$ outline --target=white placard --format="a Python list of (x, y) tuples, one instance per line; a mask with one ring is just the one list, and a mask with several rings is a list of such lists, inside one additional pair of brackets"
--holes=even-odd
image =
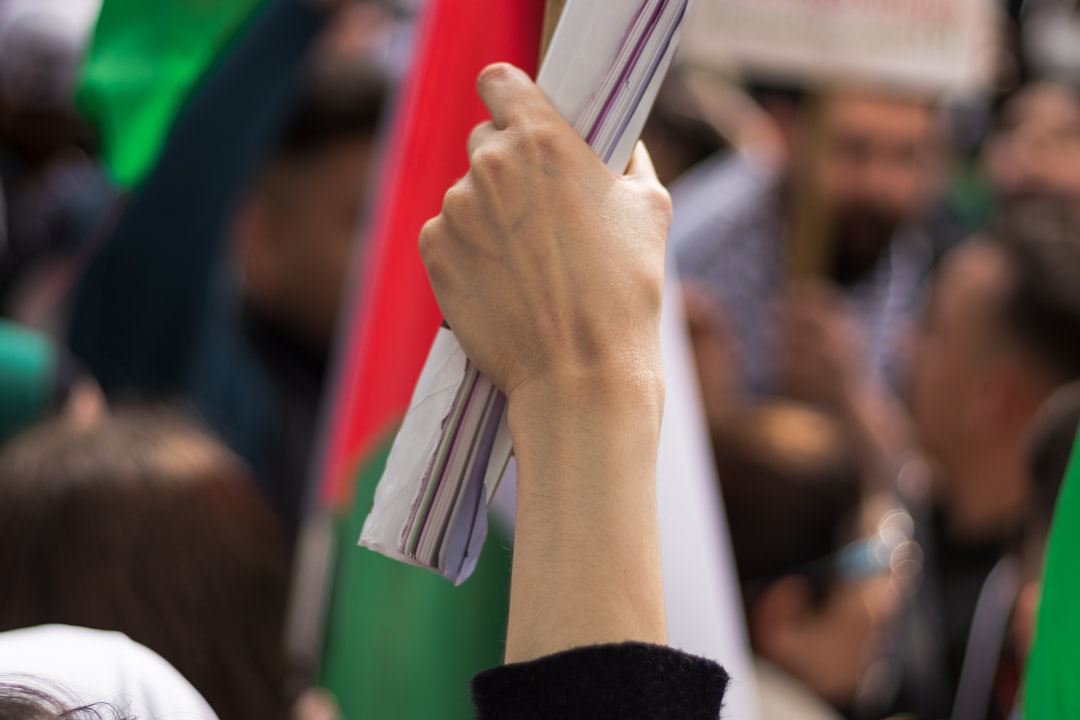
[(928, 92), (966, 92), (981, 88), (989, 71), (993, 36), (993, 9), (986, 0), (699, 0), (692, 12), (683, 45), (684, 58), (711, 67), (725, 66), (759, 75), (812, 85), (849, 81), (886, 83)]

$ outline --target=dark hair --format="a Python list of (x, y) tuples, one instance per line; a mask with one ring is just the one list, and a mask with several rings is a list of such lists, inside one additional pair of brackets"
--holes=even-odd
[(358, 63), (337, 65), (312, 73), (280, 140), (277, 152), (277, 157), (306, 156), (316, 154), (340, 140), (358, 136), (374, 136), (378, 129), (387, 99), (389, 85), (385, 74), (370, 65)]
[(714, 452), (730, 528), (737, 569), (742, 582), (747, 612), (751, 614), (759, 593), (768, 582), (791, 574), (803, 574), (810, 583), (815, 602), (824, 603), (831, 579), (818, 574), (810, 575), (801, 571), (841, 548), (856, 514), (861, 499), (859, 466), (849, 436), (836, 420), (818, 411), (798, 404), (778, 401), (732, 413), (714, 433)]
[(99, 703), (77, 707), (68, 707), (55, 696), (37, 688), (19, 684), (0, 681), (0, 720), (136, 720), (123, 714), (110, 705)]
[(284, 717), (284, 656), (282, 636), (289, 561), (282, 529), (251, 483), (240, 461), (202, 431), (178, 415), (164, 411), (131, 410), (108, 417), (89, 427), (76, 427), (62, 420), (50, 421), (13, 440), (0, 455), (0, 631), (53, 623), (119, 631), (160, 654), (196, 687), (223, 720)]
[(1009, 336), (1019, 341), (1055, 385), (1080, 378), (1080, 211), (1072, 204), (1058, 200), (1040, 199), (1019, 202), (1005, 209), (991, 235), (994, 241), (1009, 257), (1012, 285), (1005, 299), (1002, 324)]

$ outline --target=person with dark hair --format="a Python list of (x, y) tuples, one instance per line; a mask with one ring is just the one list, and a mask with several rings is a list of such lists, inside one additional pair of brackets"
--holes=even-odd
[[(770, 90), (759, 99), (774, 124), (764, 150), (719, 154), (696, 167), (671, 190), (675, 212), (671, 238), (682, 280), (709, 292), (724, 323), (724, 342), (740, 373), (715, 363), (698, 368), (706, 394), (716, 383), (710, 376), (725, 375), (725, 397), (704, 396), (705, 405), (755, 403), (776, 395), (810, 403), (835, 415), (856, 431), (866, 482), (890, 492), (897, 456), (906, 449), (908, 434), (895, 392), (901, 391), (906, 359), (902, 341), (914, 324), (937, 241), (928, 223), (939, 194), (944, 146), (940, 114), (933, 100), (897, 88), (842, 85), (814, 98), (800, 91)], [(714, 334), (693, 332), (694, 345), (713, 342)], [(700, 361), (712, 350), (695, 347)]]
[(863, 486), (854, 442), (841, 423), (823, 413), (798, 404), (780, 401), (734, 411), (715, 427), (714, 449), (753, 651), (763, 720), (837, 718), (852, 707), (864, 673), (883, 649), (884, 634), (896, 604), (896, 588), (891, 582), (892, 561), (902, 560), (895, 548), (905, 541), (899, 516), (889, 515), (878, 533), (863, 533)]
[(1043, 197), (1080, 203), (1080, 90), (1065, 83), (1053, 81), (1037, 81), (1024, 86), (1009, 98), (1000, 114), (998, 122), (983, 148), (983, 161), (990, 186), (996, 200), (1004, 202)]
[(94, 423), (77, 425), (60, 418), (38, 426), (9, 443), (0, 453), (0, 572), (5, 581), (0, 596), (0, 631), (58, 623), (120, 632), (160, 654), (197, 687), (223, 720), (268, 720), (285, 716), (283, 629), (289, 567), (285, 530), (258, 494), (240, 460), (204, 432), (174, 413), (133, 409), (109, 415)]
[(63, 625), (48, 625), (0, 633), (0, 720), (151, 720), (155, 718), (183, 718), (193, 720), (216, 720), (216, 715), (204, 699), (182, 675), (159, 655), (120, 633)]
[(1080, 377), (1080, 289), (1075, 280), (1080, 272), (1080, 221), (1070, 204), (1034, 202), (1011, 209), (989, 236), (972, 240), (953, 250), (939, 270), (925, 318), (916, 343), (911, 384), (912, 407), (922, 445), (938, 467), (941, 494), (953, 532), (976, 536), (1016, 525), (1031, 502), (1031, 487), (1024, 465), (1026, 431), (1038, 406), (1059, 386)]
[[(1027, 437), (1037, 410), (1057, 388), (1080, 377), (1080, 219), (1072, 202), (1033, 200), (1007, 207), (991, 232), (963, 243), (947, 255), (937, 273), (923, 323), (914, 342), (910, 400), (918, 438), (932, 468), (931, 498), (911, 498), (917, 506), (929, 505), (926, 522), (927, 578), (901, 640), (914, 645), (898, 652), (907, 659), (912, 686), (905, 710), (918, 710), (922, 718), (952, 715), (962, 674), (987, 651), (973, 653), (968, 639), (999, 636), (1012, 602), (1002, 604), (995, 618), (975, 613), (981, 597), (1015, 597), (1015, 574), (998, 564), (1016, 544), (1031, 513), (1036, 493), (1027, 462)], [(1009, 706), (988, 709), (988, 717), (1001, 717)], [(961, 697), (973, 697), (976, 691), (962, 691)]]
[[(785, 143), (782, 162), (765, 163), (751, 153), (720, 154), (694, 171), (691, 183), (680, 183), (671, 238), (681, 275), (709, 288), (731, 319), (733, 335), (746, 370), (745, 392), (756, 398), (789, 391), (785, 357), (775, 351), (784, 331), (770, 320), (776, 304), (810, 305), (823, 327), (839, 323), (838, 313), (812, 298), (787, 297), (792, 272), (805, 250), (794, 238), (808, 221), (798, 216), (800, 202), (811, 202), (825, 219), (820, 222), (820, 268), (800, 268), (801, 277), (812, 271), (828, 281), (856, 320), (865, 344), (844, 365), (861, 365), (869, 381), (895, 383), (900, 369), (895, 340), (917, 307), (922, 283), (931, 261), (931, 241), (921, 224), (932, 206), (939, 183), (941, 140), (937, 110), (932, 102), (885, 89), (842, 86), (813, 102), (799, 102), (774, 116)], [(817, 400), (807, 395), (838, 380), (821, 374), (809, 392), (796, 388), (799, 399)]]
[(361, 208), (374, 151), (374, 143), (387, 90), (385, 77), (370, 67), (350, 66), (317, 74), (303, 95), (284, 134), (255, 183), (255, 189), (240, 214), (238, 237), (245, 298), (250, 312), (271, 323), (315, 354), (326, 355), (332, 342), (361, 218)]
[(114, 708), (103, 704), (84, 705), (79, 708), (64, 704), (54, 696), (34, 688), (0, 682), (0, 720), (137, 720), (120, 713)]
[(74, 305), (70, 344), (110, 396), (133, 394), (152, 401), (182, 397), (192, 402), (215, 432), (249, 463), (259, 484), (276, 511), (294, 531), (304, 506), (304, 486), (330, 347), (357, 237), (377, 126), (387, 90), (386, 80), (372, 63), (319, 51), (319, 39), (335, 29), (334, 20), (347, 3), (340, 0), (278, 0), (268, 3), (187, 102), (154, 169), (129, 200), (114, 229), (85, 271)]

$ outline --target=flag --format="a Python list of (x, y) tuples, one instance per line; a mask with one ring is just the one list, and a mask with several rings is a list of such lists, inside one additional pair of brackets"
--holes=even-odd
[(1077, 438), (1058, 499), (1050, 535), (1033, 646), (1028, 662), (1024, 696), (1024, 719), (1029, 720), (1063, 720), (1080, 717), (1080, 685), (1077, 681), (1076, 655), (1080, 642), (1080, 614), (1077, 603), (1080, 596), (1080, 455)]
[(99, 132), (103, 158), (114, 182), (123, 187), (136, 186), (153, 166), (175, 118), (192, 89), (244, 23), (261, 4), (259, 0), (104, 0), (81, 76), (77, 99), (80, 112)]
[(402, 421), (441, 318), (417, 250), (422, 224), (439, 213), (445, 191), (468, 170), (466, 139), (474, 126), (488, 117), (474, 87), (479, 71), (490, 62), (505, 61), (535, 71), (544, 6), (541, 0), (428, 0), (420, 20), (417, 52), (405, 83), (385, 159), (368, 247), (359, 263), (350, 321), (341, 336), (336, 377), (327, 416), (320, 505), (335, 516), (335, 554), (324, 626), (321, 683), (337, 696), (347, 718), (472, 718), (467, 684), (474, 673), (502, 663), (509, 596), (510, 558), (506, 534), (495, 525), (474, 577), (460, 589), (428, 571), (406, 566), (356, 546), (396, 429)]
[(665, 404), (657, 462), (657, 504), (660, 533), (668, 639), (671, 646), (721, 663), (733, 679), (725, 697), (725, 716), (742, 720), (757, 720), (761, 715), (733, 553), (696, 375), (677, 274), (672, 258), (669, 263), (661, 323), (661, 341), (665, 379)]

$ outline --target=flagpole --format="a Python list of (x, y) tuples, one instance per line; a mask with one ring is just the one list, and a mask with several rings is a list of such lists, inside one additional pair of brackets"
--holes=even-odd
[(540, 60), (542, 64), (564, 9), (568, 0), (546, 0), (545, 12), (542, 30), (540, 50)]

